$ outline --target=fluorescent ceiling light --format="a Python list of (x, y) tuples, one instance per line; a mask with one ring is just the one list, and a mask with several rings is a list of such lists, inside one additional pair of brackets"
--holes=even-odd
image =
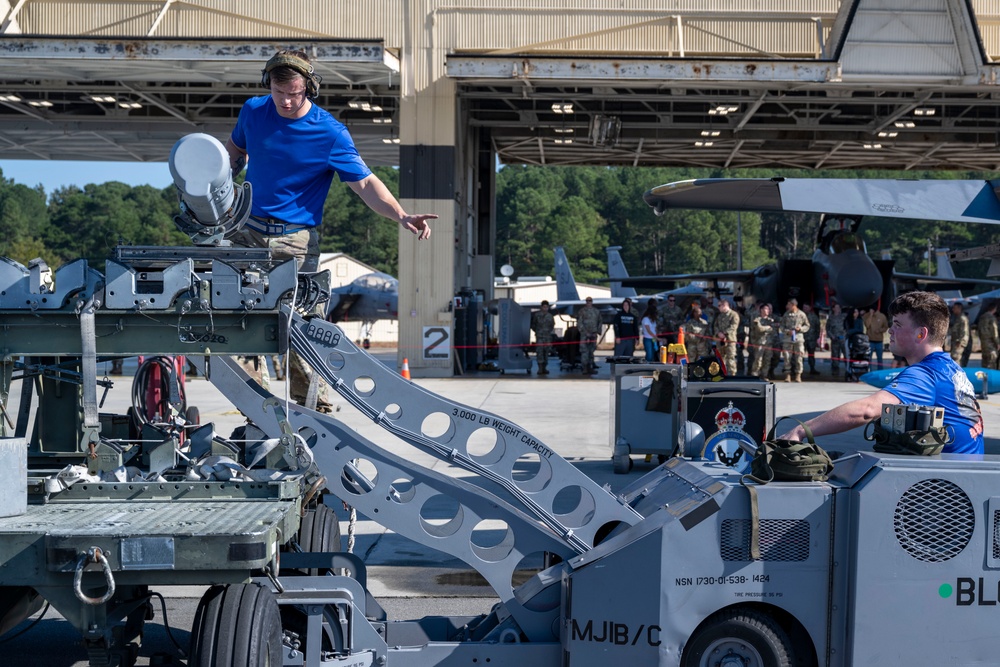
[(560, 145), (572, 144), (574, 142), (573, 138), (568, 137), (564, 138), (555, 138), (553, 141), (555, 144)]
[(98, 103), (112, 103), (116, 102), (116, 98), (114, 96), (106, 95), (95, 95), (97, 94), (88, 96), (91, 101)]
[(918, 108), (914, 110), (914, 115), (919, 116), (932, 116), (936, 114), (936, 108)]
[(12, 94), (7, 94), (5, 95), (0, 95), (0, 101), (5, 102), (19, 102), (23, 99), (16, 95)]
[(31, 107), (45, 108), (52, 107), (53, 103), (47, 100), (31, 100), (27, 102)]
[(563, 134), (569, 134), (574, 133), (574, 129), (572, 128), (553, 128), (556, 133)]
[(722, 105), (718, 105), (708, 111), (708, 114), (713, 116), (718, 115), (724, 116), (730, 113), (734, 113), (739, 110), (739, 105)]
[(720, 131), (716, 130), (703, 130), (700, 132), (700, 136), (705, 137), (720, 137)]
[(907, 120), (905, 121), (895, 121), (894, 126), (898, 128), (914, 128), (915, 124), (913, 121)]
[(898, 136), (898, 132), (892, 131), (881, 131), (878, 133), (878, 137), (883, 138), (893, 138)]
[(878, 143), (873, 143), (867, 142), (863, 144), (863, 148), (866, 149), (880, 149), (883, 147), (882, 144)]
[(118, 106), (123, 109), (138, 109), (144, 106), (140, 103), (132, 101), (123, 100), (118, 102)]
[(553, 103), (551, 107), (552, 111), (558, 114), (570, 114), (574, 113), (574, 107), (573, 103), (560, 102), (558, 103)]
[(710, 141), (706, 141), (698, 140), (699, 141), (695, 141), (695, 146), (698, 147), (710, 147), (714, 145), (714, 142)]

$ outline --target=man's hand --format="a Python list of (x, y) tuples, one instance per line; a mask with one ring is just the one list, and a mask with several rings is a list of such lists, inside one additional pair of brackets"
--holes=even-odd
[(439, 215), (433, 214), (418, 214), (416, 215), (405, 215), (401, 222), (405, 228), (418, 235), (418, 240), (428, 239), (431, 234), (431, 229), (427, 220), (437, 219)]
[(805, 436), (805, 429), (800, 425), (794, 426), (794, 428), (779, 436), (778, 439), (802, 442)]

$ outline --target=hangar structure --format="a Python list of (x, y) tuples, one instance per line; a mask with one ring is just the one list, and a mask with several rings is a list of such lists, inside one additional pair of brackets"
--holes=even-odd
[(400, 166), (400, 198), (407, 211), (439, 214), (431, 242), (415, 243), (411, 235), (400, 232), (400, 350), (416, 375), (450, 375), (453, 359), (419, 353), (452, 327), (452, 297), (463, 288), (492, 291), (495, 164), (581, 165), (665, 165), (719, 168), (846, 168), (998, 171), (1000, 0), (736, 0), (723, 4), (703, 0), (255, 0), (0, 0), (0, 159), (165, 161), (175, 140), (192, 131), (227, 137), (245, 98), (262, 92), (259, 82), (262, 63), (279, 47), (308, 51), (324, 81), (318, 102), (349, 127), (368, 163)]

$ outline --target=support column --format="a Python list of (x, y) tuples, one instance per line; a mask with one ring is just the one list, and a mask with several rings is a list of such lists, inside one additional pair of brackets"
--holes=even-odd
[(403, 48), (401, 63), (400, 142), (400, 202), (409, 213), (435, 213), (440, 217), (432, 223), (431, 241), (417, 242), (414, 236), (402, 228), (399, 237), (399, 363), (407, 357), (412, 375), (420, 377), (446, 377), (452, 375), (454, 366), (452, 298), (456, 291), (454, 272), (457, 236), (456, 227), (462, 221), (459, 192), (461, 179), (456, 152), (457, 134), (457, 115), (455, 83), (446, 77), (444, 63), (445, 53), (435, 48), (433, 17), (434, 0), (402, 0), (402, 19), (404, 27)]

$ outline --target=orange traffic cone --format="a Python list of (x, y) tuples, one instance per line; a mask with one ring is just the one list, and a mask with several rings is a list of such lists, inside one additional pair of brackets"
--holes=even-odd
[(407, 358), (404, 358), (402, 367), (401, 372), (401, 376), (405, 379), (410, 380), (411, 378), (410, 371)]

